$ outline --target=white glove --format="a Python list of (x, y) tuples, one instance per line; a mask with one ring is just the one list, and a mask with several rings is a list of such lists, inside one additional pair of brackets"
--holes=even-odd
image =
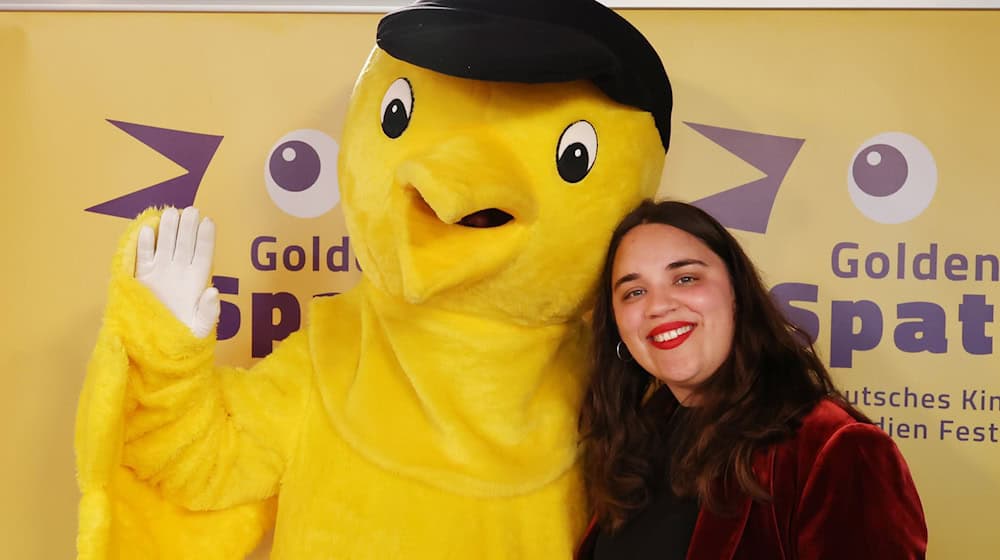
[(163, 304), (199, 338), (203, 338), (212, 332), (220, 314), (219, 291), (213, 287), (207, 287), (212, 264), (214, 246), (215, 230), (213, 222), (207, 218), (199, 221), (198, 209), (188, 206), (180, 216), (176, 208), (166, 208), (161, 215), (158, 236), (154, 236), (153, 229), (148, 226), (141, 228), (138, 236), (135, 277), (152, 291)]

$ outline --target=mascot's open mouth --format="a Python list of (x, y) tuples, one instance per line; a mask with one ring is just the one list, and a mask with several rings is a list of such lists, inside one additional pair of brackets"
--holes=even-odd
[(406, 190), (406, 191), (414, 207), (419, 213), (431, 218), (451, 224), (466, 227), (483, 229), (500, 227), (514, 220), (514, 215), (494, 207), (483, 209), (466, 215), (455, 223), (447, 219), (439, 217), (437, 213), (424, 197), (420, 191), (411, 185)]
[(503, 211), (496, 208), (488, 208), (468, 215), (462, 218), (457, 224), (465, 227), (482, 228), (492, 228), (501, 226), (513, 220), (513, 216)]

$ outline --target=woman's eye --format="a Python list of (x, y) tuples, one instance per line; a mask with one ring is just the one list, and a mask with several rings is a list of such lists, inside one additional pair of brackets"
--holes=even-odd
[(637, 297), (643, 294), (644, 290), (640, 288), (635, 288), (637, 289), (632, 289), (625, 292), (623, 296), (624, 301), (632, 298)]
[(688, 284), (692, 283), (697, 279), (693, 276), (689, 275), (685, 275), (677, 279), (676, 283), (679, 284)]

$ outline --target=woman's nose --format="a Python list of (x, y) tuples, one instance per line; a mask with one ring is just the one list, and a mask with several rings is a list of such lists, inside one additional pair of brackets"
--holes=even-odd
[(647, 298), (648, 306), (646, 310), (647, 315), (651, 317), (662, 317), (677, 308), (677, 303), (672, 290), (666, 289), (653, 290), (649, 295), (652, 297)]

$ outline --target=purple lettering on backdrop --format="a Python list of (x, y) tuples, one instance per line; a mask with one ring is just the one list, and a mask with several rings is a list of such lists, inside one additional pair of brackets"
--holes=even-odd
[[(337, 272), (349, 271), (349, 236), (343, 236), (341, 245), (333, 245), (327, 250), (326, 257), (326, 264), (330, 271)], [(336, 263), (338, 254), (340, 257), (340, 262)]]
[(311, 259), (312, 263), (311, 265), (313, 271), (319, 271), (319, 255), (321, 250), (320, 247), (320, 236), (312, 236), (312, 248)]
[[(1000, 259), (995, 255), (976, 255), (975, 260), (975, 268), (976, 272), (975, 279), (978, 281), (983, 281), (987, 279), (994, 282), (1000, 281)], [(985, 270), (987, 263), (991, 265), (991, 274), (987, 277)]]
[(148, 126), (108, 119), (109, 122), (150, 148), (163, 155), (186, 170), (185, 174), (102, 203), (89, 207), (85, 211), (131, 219), (147, 208), (159, 206), (169, 206), (184, 208), (193, 205), (198, 189), (206, 171), (223, 137)]
[[(273, 342), (282, 340), (295, 331), (299, 329), (301, 322), (301, 313), (298, 301), (293, 294), (286, 292), (271, 293), (252, 293), (252, 335), (251, 348), (253, 357), (258, 358), (266, 356), (273, 351)], [(274, 311), (278, 311), (278, 323), (274, 322)]]
[(687, 122), (685, 124), (718, 145), (764, 173), (765, 177), (693, 202), (697, 206), (709, 213), (727, 227), (765, 234), (776, 196), (781, 184), (805, 139), (782, 137)]
[(985, 295), (976, 295), (968, 294), (963, 296), (963, 302), (959, 307), (959, 320), (962, 324), (962, 335), (963, 347), (969, 354), (978, 355), (984, 355), (993, 353), (992, 337), (986, 335), (986, 324), (994, 321), (994, 306), (987, 303)]
[[(853, 352), (870, 350), (876, 347), (882, 339), (883, 319), (881, 311), (877, 304), (870, 300), (848, 301), (834, 300), (831, 305), (831, 336), (830, 363), (831, 367), (852, 367), (853, 359)], [(855, 333), (854, 324), (855, 319), (859, 319), (860, 329)]]
[(905, 243), (901, 242), (897, 244), (897, 279), (905, 279), (906, 261), (906, 247)]
[(859, 249), (859, 244), (851, 242), (840, 242), (835, 245), (831, 253), (831, 267), (835, 276), (842, 278), (856, 278), (858, 275), (858, 262), (856, 257), (852, 257), (847, 259), (848, 270), (845, 270), (840, 267), (842, 261), (840, 257), (841, 252), (846, 249)]
[(897, 318), (902, 319), (921, 319), (917, 321), (901, 322), (894, 331), (894, 340), (896, 347), (905, 352), (913, 353), (926, 351), (933, 353), (943, 353), (947, 351), (946, 324), (946, 311), (938, 305), (928, 302), (909, 302), (897, 304)]
[[(865, 264), (865, 270), (868, 277), (875, 279), (880, 279), (886, 277), (889, 271), (889, 257), (884, 253), (876, 251), (871, 253), (866, 257)], [(875, 262), (880, 262), (876, 271)]]
[(276, 255), (273, 251), (269, 251), (264, 254), (266, 261), (261, 263), (260, 256), (260, 245), (264, 243), (274, 243), (277, 241), (276, 237), (270, 236), (257, 236), (251, 244), (250, 253), (251, 262), (255, 269), (262, 271), (272, 271), (276, 270)]
[[(937, 253), (938, 245), (931, 242), (929, 252), (923, 253), (919, 253), (914, 257), (913, 266), (913, 274), (916, 279), (925, 280), (935, 280), (937, 269)], [(921, 270), (921, 264), (926, 261), (929, 269), (925, 272)]]
[(791, 305), (791, 302), (800, 301), (815, 303), (818, 299), (818, 286), (813, 284), (786, 282), (773, 287), (770, 292), (772, 298), (777, 304), (787, 319), (800, 328), (809, 336), (811, 342), (815, 342), (819, 336), (820, 328), (819, 317), (813, 312)]
[(859, 189), (872, 197), (884, 197), (898, 192), (904, 185), (908, 176), (908, 167), (906, 159), (900, 151), (891, 145), (883, 144), (875, 144), (862, 151), (855, 159), (852, 166), (852, 176)]
[[(220, 316), (216, 334), (218, 340), (226, 340), (235, 336), (239, 330), (241, 321), (241, 313), (239, 309), (235, 304), (222, 300), (220, 303)], [(212, 276), (212, 285), (218, 290), (220, 294), (231, 295), (238, 295), (239, 291), (239, 279), (235, 277), (219, 276)]]
[(958, 281), (965, 280), (967, 279), (968, 261), (964, 255), (958, 254), (950, 254), (945, 260), (944, 269), (945, 275), (949, 280)]
[(290, 271), (298, 271), (305, 267), (306, 259), (306, 254), (305, 249), (297, 245), (289, 245), (282, 253), (284, 267)]

